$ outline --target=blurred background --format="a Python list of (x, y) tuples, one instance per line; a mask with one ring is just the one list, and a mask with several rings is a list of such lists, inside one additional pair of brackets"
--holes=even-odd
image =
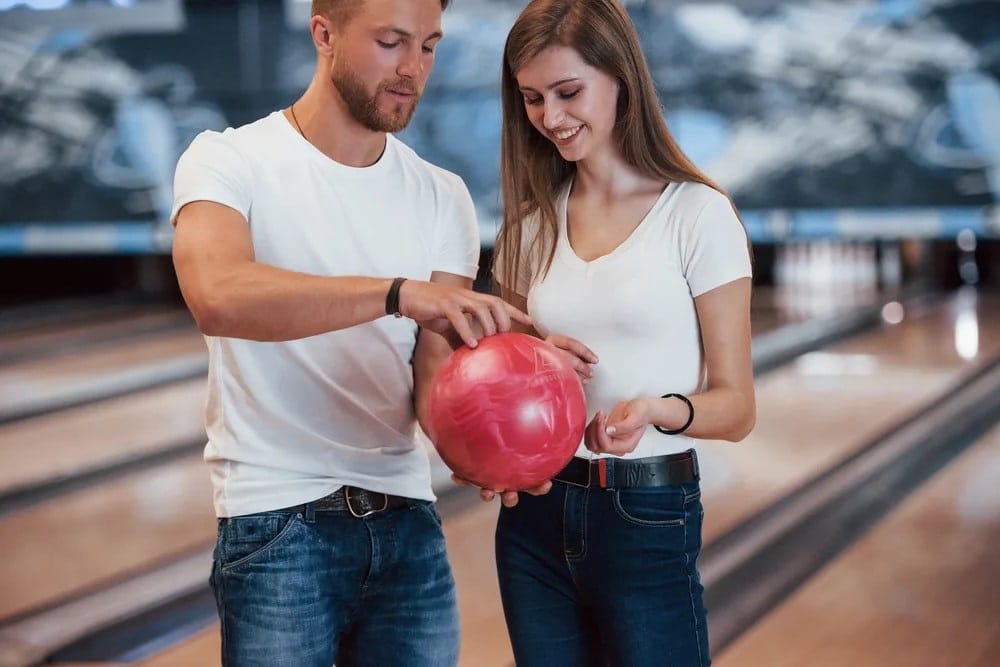
[[(670, 127), (689, 157), (733, 195), (755, 248), (754, 359), (758, 392), (758, 427), (743, 444), (705, 442), (700, 446), (706, 518), (701, 571), (707, 589), (712, 647), (718, 665), (1000, 665), (1000, 216), (1000, 2), (981, 0), (721, 1), (629, 0)], [(180, 298), (169, 257), (171, 188), (176, 159), (199, 131), (243, 125), (291, 103), (308, 85), (316, 61), (307, 30), (309, 0), (0, 0), (0, 546), (0, 665), (69, 664), (218, 665), (218, 627), (207, 583), (215, 526), (207, 471), (201, 461), (206, 349)], [(476, 202), (483, 244), (479, 288), (486, 289), (499, 203), (499, 71), (503, 42), (525, 0), (454, 0), (426, 96), (402, 138), (425, 158), (463, 176)], [(450, 484), (447, 471), (435, 458), (435, 481), (459, 590), (463, 629), (462, 665), (512, 665), (493, 569), (491, 538), (497, 508)]]

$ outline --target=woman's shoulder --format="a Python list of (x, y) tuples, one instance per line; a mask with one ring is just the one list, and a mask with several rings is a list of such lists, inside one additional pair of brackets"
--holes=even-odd
[(674, 184), (671, 198), (674, 202), (674, 206), (686, 214), (693, 214), (696, 218), (707, 206), (717, 207), (721, 205), (732, 208), (731, 202), (728, 196), (708, 185), (698, 182), (686, 181)]

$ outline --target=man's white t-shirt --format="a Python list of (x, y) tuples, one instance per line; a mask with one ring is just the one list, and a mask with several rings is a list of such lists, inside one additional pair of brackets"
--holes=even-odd
[[(260, 342), (224, 337), (205, 337), (210, 351), (206, 421), (208, 440), (204, 456), (210, 467), (217, 515), (226, 517), (270, 510), (315, 500), (346, 484), (413, 498), (433, 499), (426, 448), (416, 440), (411, 359), (418, 328), (409, 318), (384, 317), (352, 328), (287, 342)], [(301, 136), (278, 111), (260, 120), (240, 128), (200, 134), (180, 159), (176, 172), (173, 221), (183, 206), (200, 199), (219, 203), (239, 211), (248, 221), (256, 262), (294, 271), (325, 276), (403, 277), (428, 280), (434, 270), (474, 278), (479, 258), (479, 240), (474, 205), (460, 177), (429, 164), (390, 134), (381, 158), (372, 166), (357, 169), (332, 161)]]
[[(726, 283), (752, 275), (746, 234), (729, 200), (718, 191), (698, 183), (670, 183), (631, 235), (612, 252), (587, 263), (573, 251), (566, 234), (566, 212), (571, 183), (564, 187), (556, 202), (558, 229), (555, 252), (550, 269), (544, 276), (533, 276), (525, 261), (512, 289), (527, 298), (529, 314), (541, 336), (557, 333), (573, 337), (591, 348), (599, 358), (592, 380), (585, 388), (589, 418), (602, 409), (607, 415), (617, 403), (639, 397), (655, 397), (670, 393), (689, 395), (701, 390), (704, 378), (703, 352), (694, 298)], [(628, 459), (680, 452), (696, 445), (688, 435), (665, 436), (650, 426)], [(523, 227), (525, 240), (535, 233), (537, 219), (528, 219)], [(590, 458), (593, 454), (581, 444), (576, 455)]]

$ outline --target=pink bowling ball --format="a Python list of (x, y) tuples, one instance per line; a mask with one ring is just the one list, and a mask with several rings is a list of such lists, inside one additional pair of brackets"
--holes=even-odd
[(499, 490), (521, 490), (534, 487), (550, 479), (569, 462), (582, 440), (587, 413), (583, 389), (578, 376), (564, 353), (538, 338), (518, 333), (502, 333), (482, 339), (476, 348), (461, 348), (452, 355), (433, 380), (429, 401), (429, 434), (443, 460), (458, 476), (484, 488)]

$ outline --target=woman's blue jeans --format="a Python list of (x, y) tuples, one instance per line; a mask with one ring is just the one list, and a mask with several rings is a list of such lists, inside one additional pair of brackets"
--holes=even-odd
[(211, 580), (221, 620), (223, 665), (235, 667), (330, 667), (335, 661), (338, 667), (450, 667), (458, 663), (459, 629), (454, 583), (446, 555), (440, 519), (432, 503), (414, 500), (404, 507), (388, 510), (360, 519), (347, 512), (277, 511), (219, 520), (219, 532)]
[(581, 487), (555, 481), (549, 494), (536, 497), (524, 493), (515, 507), (501, 509), (496, 536), (497, 567), (504, 611), (518, 667), (546, 667), (606, 665), (673, 667), (702, 667), (710, 664), (703, 591), (695, 564), (701, 548), (702, 507), (698, 482), (664, 487), (619, 490)]

